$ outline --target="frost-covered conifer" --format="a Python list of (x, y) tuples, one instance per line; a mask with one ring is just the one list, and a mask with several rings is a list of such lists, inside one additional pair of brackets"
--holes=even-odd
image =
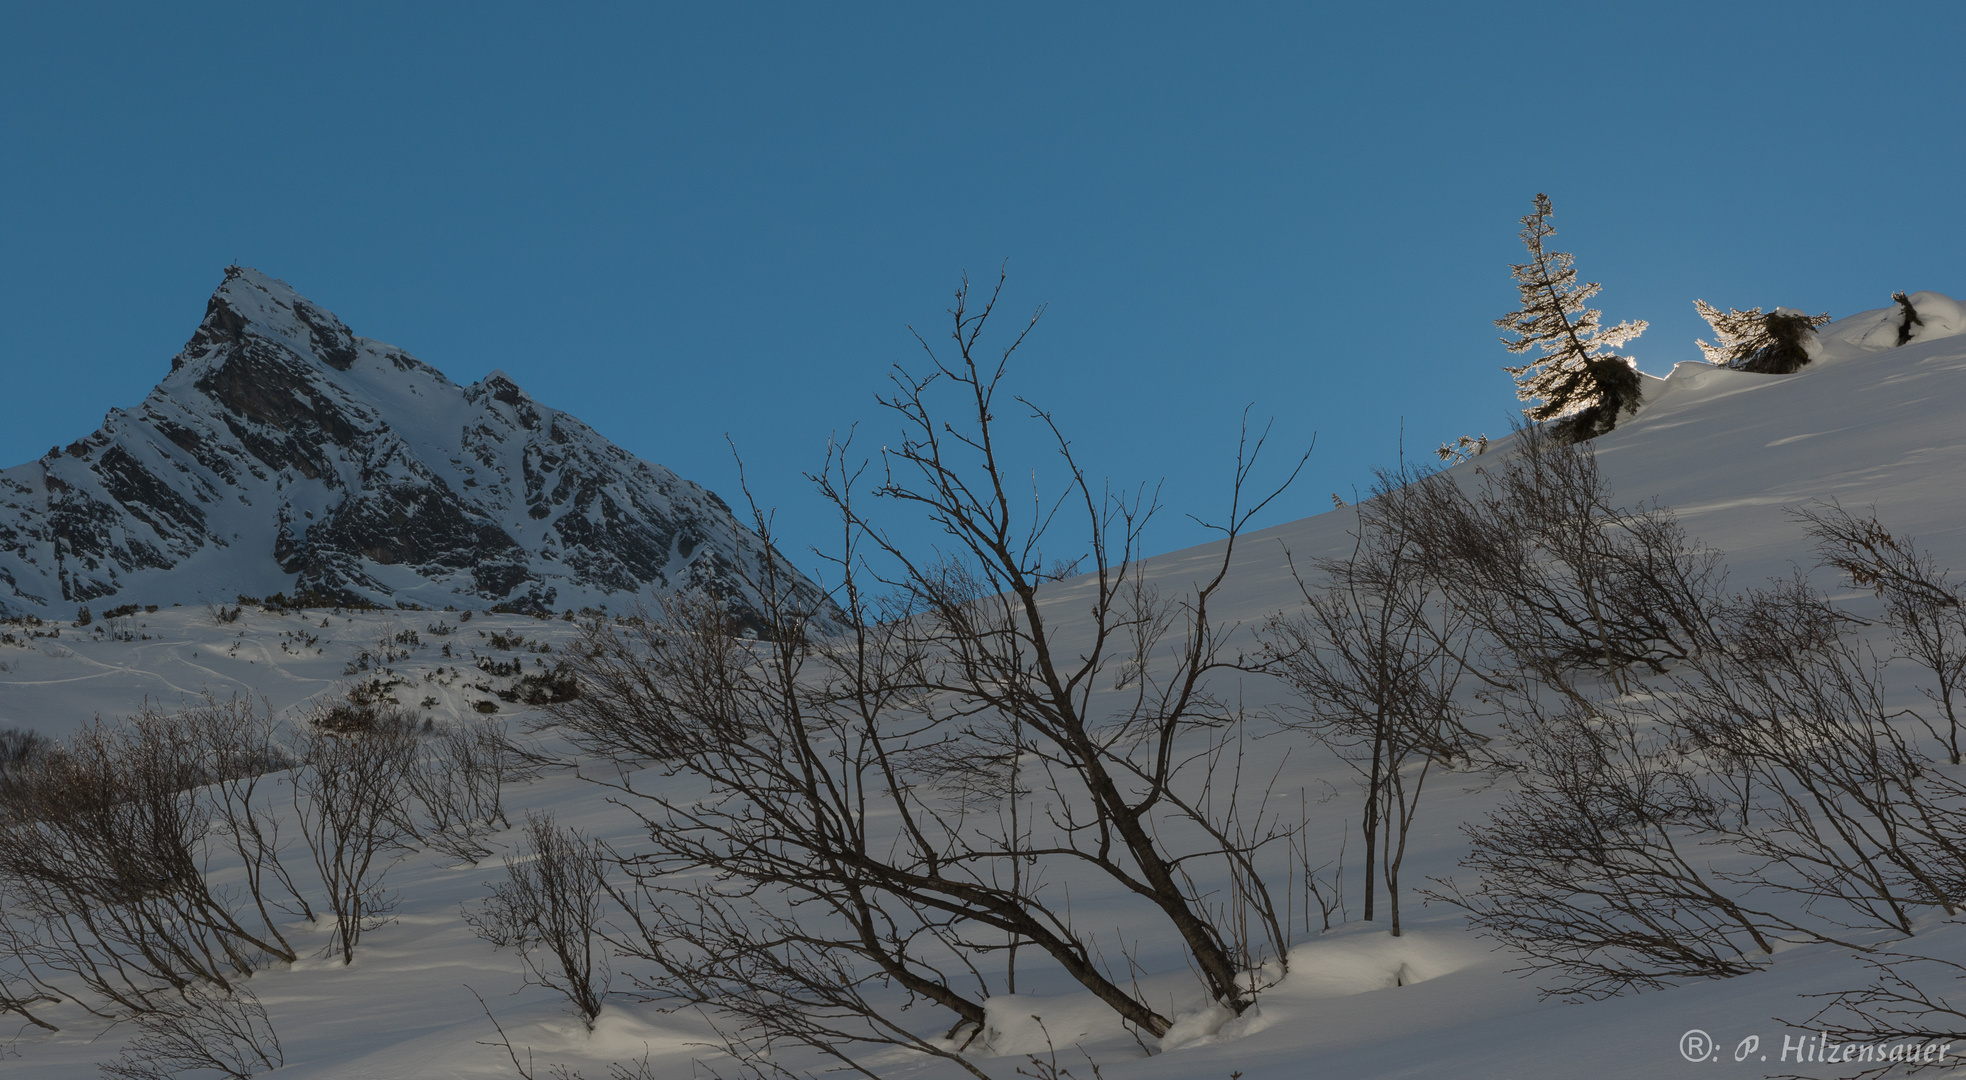
[(1444, 443), (1437, 449), (1436, 454), (1441, 460), (1457, 463), (1468, 460), (1485, 452), (1489, 444), (1489, 440), (1485, 433), (1478, 437), (1462, 436), (1454, 443)]
[(1521, 235), (1531, 261), (1512, 266), (1523, 306), (1495, 323), (1515, 337), (1502, 339), (1510, 352), (1520, 354), (1535, 347), (1541, 355), (1519, 366), (1504, 366), (1516, 380), (1519, 400), (1537, 402), (1523, 411), (1531, 421), (1561, 421), (1560, 434), (1570, 441), (1582, 441), (1613, 429), (1618, 412), (1636, 412), (1642, 386), (1634, 362), (1613, 351), (1645, 331), (1646, 321), (1629, 321), (1603, 328), (1599, 311), (1584, 306), (1601, 288), (1597, 283), (1578, 283), (1571, 254), (1544, 250), (1544, 241), (1556, 232), (1548, 221), (1552, 211), (1547, 195), (1537, 194), (1534, 213), (1524, 217)]
[(1810, 361), (1806, 340), (1815, 328), (1830, 321), (1828, 313), (1810, 317), (1798, 310), (1779, 308), (1765, 315), (1759, 307), (1746, 310), (1732, 309), (1725, 313), (1701, 300), (1695, 299), (1695, 308), (1713, 329), (1716, 341), (1711, 345), (1703, 339), (1696, 341), (1710, 363), (1756, 373), (1785, 374), (1794, 372)]

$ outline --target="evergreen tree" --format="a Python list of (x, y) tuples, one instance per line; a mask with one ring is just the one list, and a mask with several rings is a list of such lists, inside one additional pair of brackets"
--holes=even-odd
[(1912, 334), (1911, 327), (1915, 325), (1924, 326), (1923, 322), (1906, 293), (1901, 291), (1893, 294), (1893, 300), (1901, 306), (1901, 320), (1898, 329), (1897, 345), (1902, 346), (1910, 341)]
[(1794, 372), (1810, 361), (1803, 338), (1815, 328), (1830, 321), (1828, 312), (1813, 317), (1792, 309), (1780, 308), (1765, 315), (1759, 307), (1747, 310), (1731, 309), (1725, 313), (1697, 298), (1694, 302), (1697, 311), (1713, 329), (1716, 340), (1713, 345), (1703, 340), (1696, 341), (1710, 363), (1755, 373), (1785, 374)]
[(1522, 300), (1522, 308), (1496, 321), (1496, 325), (1515, 336), (1501, 339), (1511, 353), (1521, 354), (1535, 347), (1540, 354), (1536, 359), (1504, 369), (1515, 377), (1519, 400), (1536, 402), (1523, 412), (1532, 422), (1559, 421), (1558, 435), (1568, 441), (1582, 441), (1613, 429), (1618, 412), (1635, 413), (1642, 389), (1635, 363), (1613, 351), (1643, 332), (1648, 323), (1632, 320), (1609, 327), (1601, 326), (1601, 312), (1584, 306), (1600, 289), (1599, 283), (1578, 283), (1571, 254), (1545, 250), (1544, 242), (1556, 232), (1548, 221), (1552, 211), (1547, 195), (1537, 194), (1534, 213), (1524, 217), (1521, 235), (1531, 261), (1511, 266)]

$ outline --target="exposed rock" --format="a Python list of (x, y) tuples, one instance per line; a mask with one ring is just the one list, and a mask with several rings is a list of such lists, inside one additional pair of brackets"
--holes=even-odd
[[(186, 603), (279, 592), (361, 601), (533, 611), (626, 602), (652, 591), (703, 588), (728, 598), (744, 619), (754, 612), (753, 582), (771, 554), (716, 495), (658, 465), (634, 458), (574, 418), (536, 402), (502, 371), (463, 387), (397, 348), (355, 336), (337, 317), (256, 270), (230, 266), (200, 325), (157, 388), (136, 409), (111, 411), (100, 430), (40, 460), (0, 472), (0, 612), (67, 616), (79, 604), (114, 596), (145, 603)], [(793, 571), (802, 598), (837, 623), (843, 615)]]

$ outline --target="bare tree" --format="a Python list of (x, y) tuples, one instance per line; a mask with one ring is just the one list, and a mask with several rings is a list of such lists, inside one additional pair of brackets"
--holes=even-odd
[[(169, 721), (184, 725), (188, 736), (205, 756), (208, 785), (201, 793), (240, 863), (248, 894), (262, 923), (281, 944), (280, 958), (290, 960), (296, 955), (279, 930), (273, 911), (299, 914), (311, 922), (316, 918), (310, 903), (284, 863), (280, 819), (273, 806), (274, 797), (262, 789), (291, 781), (290, 771), (298, 764), (279, 741), (269, 707), (255, 708), (250, 701), (237, 695), (223, 700), (211, 695), (188, 704)], [(149, 722), (161, 722), (154, 714)]]
[(1403, 472), (1381, 475), (1369, 499), (1360, 503), (1352, 551), (1347, 557), (1316, 560), (1315, 571), (1326, 584), (1314, 589), (1300, 575), (1296, 578), (1306, 606), (1301, 615), (1274, 617), (1265, 629), (1266, 648), (1279, 674), (1296, 690), (1303, 704), (1287, 711), (1285, 724), (1309, 732), (1360, 771), (1365, 794), (1362, 827), (1366, 853), (1364, 919), (1375, 916), (1375, 865), (1383, 867), (1392, 934), (1400, 934), (1398, 878), (1407, 839), (1431, 767), (1469, 761), (1482, 740), (1465, 726), (1463, 702), (1456, 696), (1475, 627), (1469, 613), (1445, 594), (1419, 540), (1425, 486), (1448, 483), (1444, 478)]
[[(1210, 856), (1246, 883), (1246, 897), (1260, 914), (1279, 960), (1285, 938), (1253, 860), (1255, 850), (1282, 835), (1261, 829), (1240, 838), (1186, 792), (1206, 790), (1205, 777), (1184, 775), (1189, 766), (1220, 759), (1208, 752), (1182, 754), (1183, 735), (1232, 726), (1239, 717), (1210, 692), (1210, 675), (1255, 667), (1227, 649), (1227, 627), (1210, 616), (1210, 604), (1225, 580), (1243, 527), (1272, 497), (1250, 500), (1246, 487), (1263, 439), (1244, 440), (1233, 477), (1220, 557), (1184, 597), (1163, 600), (1146, 581), (1138, 561), (1140, 534), (1156, 507), (1095, 492), (1050, 415), (1018, 398), (1051, 436), (1069, 479), (1049, 503), (1034, 490), (1032, 518), (1022, 525), (997, 446), (996, 403), (1006, 364), (1030, 326), (994, 361), (986, 361), (975, 347), (997, 297), (971, 314), (966, 283), (952, 309), (954, 358), (947, 363), (923, 340), (930, 370), (926, 376), (899, 375), (885, 405), (903, 421), (909, 435), (886, 451), (886, 477), (875, 494), (919, 509), (955, 538), (957, 562), (934, 563), (902, 549), (856, 509), (841, 483), (823, 485), (846, 521), (903, 569), (896, 584), (917, 614), (897, 625), (932, 660), (925, 689), (948, 701), (969, 735), (1007, 755), (1034, 756), (1051, 792), (1069, 797), (1053, 802), (1054, 854), (1098, 869), (1159, 909), (1183, 941), (1212, 996), (1238, 1014), (1253, 1000), (1242, 975), (1252, 957), (1238, 957), (1206, 917), (1180, 866)], [(1090, 626), (1077, 628), (1090, 645), (1068, 653), (1039, 599), (1038, 588), (1059, 575), (1042, 558), (1046, 527), (1068, 506), (1086, 523), (1083, 563), (1092, 587)], [(1175, 855), (1163, 849), (1151, 825), (1160, 813), (1197, 828), (1212, 850)], [(1112, 714), (1101, 716), (1094, 695), (1099, 678), (1115, 662), (1138, 675)], [(951, 387), (968, 422), (959, 429), (937, 420), (929, 392), (938, 382)]]
[(605, 887), (603, 848), (575, 830), (558, 828), (550, 815), (534, 812), (525, 818), (525, 847), (504, 860), (508, 876), (474, 911), (466, 908), (465, 919), (480, 937), (499, 947), (516, 949), (532, 980), (567, 997), (590, 1031), (603, 1006), (611, 977), (600, 935)]
[(296, 773), (293, 796), (304, 839), (324, 887), (327, 910), (336, 923), (328, 949), (349, 963), (362, 933), (380, 923), (392, 906), (381, 885), (392, 859), (391, 853), (404, 840), (400, 811), (408, 776), (419, 748), (411, 719), (387, 708), (367, 730), (340, 731), (309, 724), (297, 734), (297, 755), (304, 764)]
[[(1227, 649), (1229, 630), (1209, 612), (1251, 513), (1246, 486), (1260, 438), (1243, 447), (1221, 557), (1187, 593), (1164, 600), (1146, 580), (1137, 547), (1152, 504), (1109, 496), (1086, 477), (1050, 417), (1020, 400), (1064, 461), (1065, 484), (1026, 515), (999, 442), (1004, 368), (1024, 334), (987, 362), (977, 344), (995, 300), (972, 312), (966, 285), (953, 310), (951, 359), (929, 349), (930, 375), (898, 374), (885, 406), (904, 424), (871, 494), (923, 513), (953, 539), (948, 552), (920, 553), (889, 537), (862, 509), (864, 475), (839, 445), (815, 480), (839, 512), (845, 541), (833, 559), (850, 622), (844, 634), (821, 637), (812, 608), (762, 563), (760, 618), (748, 637), (713, 599), (674, 600), (660, 616), (595, 626), (579, 652), (585, 693), (558, 711), (581, 746), (622, 759), (658, 760), (689, 781), (686, 797), (619, 784), (647, 821), (650, 851), (623, 862), (634, 891), (621, 899), (639, 931), (624, 945), (665, 969), (658, 990), (730, 1009), (763, 1032), (820, 1042), (883, 1041), (953, 1058), (981, 1027), (992, 980), (980, 958), (1018, 948), (1044, 955), (1140, 1031), (1160, 1036), (1172, 1023), (1104, 966), (1089, 934), (1074, 925), (1057, 878), (1089, 871), (1107, 875), (1178, 935), (1209, 993), (1237, 1013), (1254, 999), (1253, 969), (1281, 956), (1288, 937), (1257, 862), (1267, 845), (1287, 836), (1256, 783), (1229, 790), (1240, 712), (1210, 692), (1210, 678), (1258, 666)], [(956, 1014), (948, 1042), (929, 1042), (891, 1019), (908, 999), (927, 999)], [(1088, 618), (1058, 624), (1042, 590), (1075, 570)], [(1067, 513), (1085, 523), (1077, 563), (1046, 557), (1048, 528)], [(941, 393), (953, 396), (962, 424), (942, 421)]]

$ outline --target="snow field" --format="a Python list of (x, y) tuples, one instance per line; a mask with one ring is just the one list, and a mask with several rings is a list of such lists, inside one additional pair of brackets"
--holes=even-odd
[[(1032, 961), (1016, 993), (991, 996), (984, 1072), (1007, 1079), (1034, 1054), (1081, 1079), (1107, 1078), (1486, 1077), (1844, 1075), (1848, 1067), (1778, 1060), (1786, 1040), (1802, 1040), (1814, 995), (1856, 986), (1863, 975), (1848, 953), (1818, 945), (1785, 948), (1758, 974), (1579, 1004), (1544, 999), (1512, 970), (1518, 959), (1470, 933), (1456, 910), (1422, 904), (1414, 889), (1430, 878), (1452, 876), (1467, 846), (1460, 824), (1483, 819), (1509, 783), (1486, 774), (1434, 773), (1408, 848), (1405, 937), (1359, 921), (1358, 796), (1350, 767), (1273, 722), (1288, 696), (1278, 683), (1250, 676), (1217, 689), (1247, 710), (1246, 769), (1279, 793), (1273, 810), (1304, 820), (1313, 865), (1345, 857), (1347, 920), (1327, 931), (1296, 902), (1289, 974), (1237, 1020), (1206, 1001), (1171, 937), (1130, 898), (1091, 878), (1071, 880), (1074, 918), (1120, 971), (1124, 948), (1143, 973), (1139, 985), (1178, 1022), (1158, 1045), (1142, 1045), (1072, 982)], [(1863, 313), (1822, 328), (1818, 360), (1792, 376), (1751, 375), (1687, 363), (1646, 384), (1644, 409), (1595, 445), (1619, 501), (1658, 500), (1674, 508), (1690, 534), (1725, 552), (1734, 584), (1752, 584), (1815, 561), (1787, 509), (1820, 498), (1868, 508), (1954, 566), (1966, 566), (1966, 341), (1958, 304), (1920, 292), (1925, 331), (1902, 349), (1879, 346), (1892, 310)], [(314, 957), (252, 979), (286, 1050), (285, 1076), (379, 1078), (513, 1076), (513, 1067), (470, 988), (482, 996), (516, 1049), (598, 1078), (610, 1062), (647, 1061), (650, 1076), (694, 1077), (719, 1060), (705, 1018), (617, 995), (589, 1034), (554, 994), (524, 984), (516, 959), (476, 939), (458, 913), (503, 873), (497, 854), (472, 867), (417, 850), (391, 869), (387, 884), (401, 899), (393, 922), (365, 935), (352, 966)], [(0, 625), (17, 640), (0, 646), (0, 723), (63, 736), (92, 715), (125, 716), (146, 699), (165, 706), (205, 693), (249, 695), (286, 718), (385, 668), (404, 704), (442, 724), (471, 722), (490, 693), (470, 654), (523, 660), (530, 671), (566, 653), (579, 628), (522, 616), (424, 612), (268, 614), (248, 607), (235, 623), (218, 623), (206, 609), (167, 607), (109, 627)], [(1344, 551), (1355, 512), (1341, 509), (1241, 538), (1221, 613), (1239, 623), (1244, 648), (1265, 616), (1302, 603), (1284, 561)], [(507, 791), (512, 818), (534, 808), (629, 851), (642, 828), (599, 781), (673, 785), (658, 769), (623, 776), (607, 763), (587, 761)], [(123, 1035), (56, 1008), (60, 1034), (23, 1033), (0, 1072), (61, 1078), (91, 1076)], [(1155, 557), (1148, 573), (1165, 594), (1187, 587), (1220, 556), (1211, 546)], [(1966, 925), (1927, 917), (1913, 943), (1929, 956), (1966, 954)], [(895, 1051), (867, 1058), (884, 1077), (958, 1077), (955, 1067)], [(1066, 580), (1045, 596), (1055, 620), (1084, 609), (1085, 583)], [(1698, 1028), (1729, 1052), (1714, 1062), (1685, 1060), (1680, 1038)], [(554, 653), (492, 648), (492, 633), (550, 646)], [(924, 1033), (948, 1026), (925, 1005), (907, 1021)], [(539, 714), (501, 701), (498, 716), (519, 728)], [(797, 1070), (824, 1064), (788, 1049), (781, 1064)], [(293, 926), (298, 940), (325, 942), (325, 929)], [(1730, 1053), (1752, 1035), (1761, 1049), (1738, 1062)], [(378, 662), (406, 629), (419, 641)], [(1279, 854), (1267, 868), (1278, 882), (1292, 873)], [(1465, 476), (1485, 465), (1479, 457), (1455, 468)], [(542, 745), (568, 751), (549, 731)], [(489, 838), (509, 851), (512, 833)]]

